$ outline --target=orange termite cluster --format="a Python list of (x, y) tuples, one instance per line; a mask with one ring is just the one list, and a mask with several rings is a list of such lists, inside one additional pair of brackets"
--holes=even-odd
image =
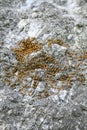
[[(22, 86), (20, 89), (22, 95), (25, 95), (27, 90), (27, 88), (31, 88), (36, 89), (37, 87), (38, 82), (42, 80), (46, 80), (44, 81), (48, 84), (50, 84), (50, 87), (53, 88), (57, 89), (58, 91), (67, 87), (70, 88), (74, 79), (75, 76), (77, 80), (82, 83), (85, 81), (84, 75), (77, 73), (80, 71), (79, 64), (80, 66), (79, 58), (82, 62), (82, 60), (87, 59), (87, 52), (85, 52), (80, 58), (79, 56), (76, 63), (74, 63), (74, 68), (72, 64), (70, 67), (68, 60), (71, 60), (73, 61), (76, 56), (76, 53), (70, 50), (69, 46), (70, 45), (66, 46), (61, 39), (54, 40), (52, 39), (48, 40), (48, 46), (52, 47), (50, 46), (55, 43), (60, 45), (61, 46), (65, 46), (69, 49), (68, 50), (65, 57), (63, 61), (61, 59), (57, 61), (54, 59), (56, 58), (51, 55), (49, 55), (42, 51), (37, 57), (33, 57), (30, 61), (29, 59), (27, 60), (27, 64), (25, 64), (24, 60), (28, 58), (29, 55), (33, 52), (36, 52), (41, 50), (43, 46), (39, 44), (37, 40), (35, 38), (29, 39), (31, 38), (28, 38), (20, 42), (16, 48), (12, 48), (12, 50), (15, 54), (18, 61), (18, 65), (17, 66), (13, 68), (12, 75), (10, 76), (14, 76), (17, 71), (17, 83), (16, 82), (13, 86), (17, 87), (16, 86), (16, 84), (21, 84), (25, 78), (26, 79), (27, 77), (31, 77), (33, 80), (34, 81), (32, 86), (28, 85)], [(35, 69), (41, 69), (44, 71), (45, 75), (44, 79), (40, 76), (36, 75), (38, 74), (33, 75), (33, 74), (35, 71)], [(59, 73), (62, 73), (68, 71), (68, 73), (67, 74), (63, 74), (57, 79), (55, 79), (55, 75)], [(42, 95), (43, 95), (42, 97), (46, 97), (50, 96), (49, 92), (46, 90), (45, 90)], [(57, 86), (57, 82), (60, 81), (64, 84), (59, 89)], [(30, 89), (28, 95), (33, 95)], [(38, 98), (40, 98), (41, 96), (41, 92), (39, 95), (38, 93)], [(61, 62), (63, 62), (66, 61), (66, 64)], [(11, 84), (10, 81), (9, 79), (9, 84)], [(54, 94), (52, 91), (51, 94)], [(77, 63), (78, 61), (78, 65)], [(67, 58), (68, 56), (68, 59)]]
[(83, 52), (83, 53), (79, 58), (79, 60), (83, 60), (87, 59), (87, 50)]
[(19, 42), (18, 46), (16, 48), (12, 48), (12, 49), (16, 55), (17, 60), (21, 62), (23, 61), (24, 57), (27, 58), (27, 56), (33, 52), (37, 52), (37, 51), (41, 50), (42, 46), (38, 44), (38, 42), (35, 38), (29, 39), (31, 38), (28, 38), (24, 40), (20, 42)]

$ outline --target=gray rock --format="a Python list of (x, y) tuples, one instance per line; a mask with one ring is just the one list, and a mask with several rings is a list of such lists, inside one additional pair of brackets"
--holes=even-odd
[[(50, 47), (46, 44), (47, 40), (51, 38), (56, 39), (58, 38), (63, 40), (64, 44), (69, 43), (71, 50), (79, 52), (80, 55), (85, 50), (87, 50), (87, 1), (79, 0), (73, 1), (75, 0), (33, 0), (0, 0), (0, 42), (0, 130), (87, 130), (87, 85), (86, 80), (84, 84), (77, 81), (79, 80), (75, 76), (71, 88), (65, 88), (65, 90), (61, 90), (56, 93), (56, 89), (51, 87), (51, 85), (45, 83), (45, 79), (46, 75), (45, 71), (42, 69), (35, 70), (34, 74), (41, 78), (41, 79), (37, 86), (36, 90), (33, 89), (33, 79), (27, 75), (27, 78), (21, 79), (21, 85), (15, 84), (17, 79), (17, 72), (14, 77), (9, 75), (12, 74), (12, 69), (18, 65), (18, 61), (17, 61), (15, 56), (11, 50), (11, 46), (16, 46), (17, 42), (18, 42), (28, 36), (32, 37), (36, 37), (39, 41), (45, 40), (45, 46), (42, 42), (43, 49), (39, 53), (31, 54), (30, 58), (34, 57), (39, 55), (42, 51), (53, 56), (58, 62), (59, 58), (62, 63), (60, 64), (61, 68), (64, 63), (66, 65), (65, 58), (69, 61), (68, 66), (72, 64), (73, 69), (70, 71), (76, 71), (78, 76), (78, 69), (74, 69), (75, 65), (77, 65), (78, 61), (75, 56), (72, 61), (71, 57), (66, 56), (66, 52), (69, 48), (61, 46), (55, 43)], [(69, 70), (65, 70), (56, 74), (53, 80), (57, 80), (56, 88), (60, 89), (62, 85), (61, 81), (58, 79), (64, 74), (68, 74)], [(51, 91), (55, 93), (55, 94), (47, 97), (38, 99), (35, 94), (43, 93), (45, 89), (47, 92)], [(81, 63), (80, 67), (82, 67), (81, 73), (83, 73), (85, 78), (87, 77), (87, 68), (86, 59)], [(24, 96), (20, 94), (19, 88), (26, 84), (32, 87), (26, 89), (26, 95)], [(28, 91), (32, 91), (32, 96), (28, 96)], [(12, 83), (11, 85), (6, 81), (10, 79)], [(10, 87), (14, 83), (16, 88)]]

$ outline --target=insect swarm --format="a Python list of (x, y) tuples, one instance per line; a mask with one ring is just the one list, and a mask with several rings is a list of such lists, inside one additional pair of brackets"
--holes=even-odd
[(17, 60), (20, 62), (22, 62), (24, 59), (24, 57), (29, 57), (27, 56), (33, 52), (36, 52), (40, 50), (41, 50), (42, 46), (38, 44), (38, 42), (37, 41), (33, 39), (28, 38), (23, 41), (20, 41), (17, 47), (16, 48), (12, 48), (12, 50), (16, 55)]
[[(40, 44), (38, 42), (35, 38), (29, 39), (31, 38), (27, 38), (27, 39), (20, 41), (16, 47), (14, 48), (12, 48), (12, 50), (15, 54), (18, 61), (18, 63), (16, 67), (13, 67), (12, 73), (13, 74), (9, 76), (17, 76), (17, 81), (19, 84), (19, 86), (21, 86), (19, 90), (20, 92), (23, 96), (27, 93), (30, 96), (32, 96), (32, 91), (28, 91), (28, 89), (33, 89), (34, 92), (39, 82), (40, 81), (44, 81), (48, 84), (46, 85), (50, 85), (50, 88), (53, 88), (57, 90), (58, 93), (61, 89), (71, 88), (72, 84), (75, 80), (77, 80), (81, 83), (83, 83), (85, 80), (84, 75), (82, 75), (78, 73), (80, 71), (81, 73), (82, 69), (79, 69), (80, 64), (86, 59), (87, 59), (87, 52), (85, 52), (80, 56), (78, 56), (76, 52), (73, 52), (71, 48), (67, 45), (66, 46), (68, 50), (65, 54), (65, 56), (60, 58), (60, 59), (55, 60), (55, 58), (51, 55), (44, 52), (45, 51), (40, 51), (43, 48), (44, 47)], [(65, 46), (65, 45), (61, 39), (53, 40), (55, 39), (50, 39), (46, 44), (50, 47), (52, 47), (52, 44), (58, 44), (61, 46)], [(56, 94), (54, 93), (55, 92), (49, 93), (49, 87), (42, 93), (38, 93), (37, 98), (39, 99), (43, 98), (47, 98), (48, 96)], [(39, 70), (37, 69), (41, 69), (43, 70), (45, 75), (44, 79), (37, 75), (35, 71), (35, 70)], [(29, 56), (34, 52), (38, 52), (39, 51), (40, 52), (37, 57), (34, 57), (29, 60)], [(27, 80), (25, 80), (29, 77), (32, 78), (33, 82), (32, 85), (29, 85)], [(61, 88), (57, 87), (58, 80), (60, 80), (62, 83)], [(57, 79), (55, 79), (55, 75), (59, 73), (63, 74)], [(8, 80), (10, 86), (14, 88), (16, 85), (16, 83), (11, 86), (11, 80)], [(23, 86), (23, 81), (27, 83), (24, 85)], [(70, 60), (72, 64), (70, 66), (69, 61)], [(64, 75), (64, 72), (68, 72), (66, 73)], [(77, 63), (78, 61), (78, 65)], [(9, 71), (8, 69), (7, 71)]]

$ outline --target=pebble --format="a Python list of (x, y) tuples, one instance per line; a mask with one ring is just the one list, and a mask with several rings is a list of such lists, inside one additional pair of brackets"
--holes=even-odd
[(80, 107), (77, 107), (72, 110), (72, 115), (75, 117), (80, 117), (82, 115), (82, 111)]
[(11, 110), (9, 110), (8, 113), (8, 115), (11, 115), (13, 111)]
[(37, 18), (38, 16), (39, 15), (35, 12), (33, 13), (32, 14), (32, 18)]
[(58, 88), (62, 87), (62, 81), (58, 81), (57, 86)]
[(39, 82), (37, 86), (36, 91), (41, 92), (43, 92), (45, 90), (46, 84), (45, 82)]
[(87, 111), (87, 105), (83, 104), (80, 105), (80, 106), (83, 111)]
[(72, 35), (71, 33), (67, 38), (69, 39), (67, 40), (71, 40), (73, 36)]
[(56, 93), (57, 93), (57, 90), (53, 88), (51, 88), (50, 90), (50, 94), (51, 92)]
[(60, 100), (64, 101), (67, 95), (67, 91), (65, 90), (60, 90), (59, 95)]

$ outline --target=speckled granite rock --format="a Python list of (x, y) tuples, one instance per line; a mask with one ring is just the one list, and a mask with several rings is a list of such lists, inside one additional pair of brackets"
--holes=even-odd
[[(0, 3), (0, 66), (0, 130), (87, 130), (87, 1), (85, 0), (36, 0), (1, 0)], [(33, 51), (38, 47), (33, 45), (32, 53), (25, 56), (25, 52), (21, 55), (21, 51), (19, 48), (20, 53), (18, 53), (19, 56), (24, 56), (23, 62), (19, 63), (17, 59), (17, 54), (12, 51), (12, 47), (16, 46), (19, 41), (24, 39), (29, 36), (32, 37), (36, 37), (40, 44), (41, 49), (36, 52)], [(57, 43), (56, 39), (62, 39), (63, 43), (60, 41)], [(83, 54), (82, 58), (79, 56)], [(79, 52), (76, 54), (74, 53)], [(83, 52), (86, 51), (86, 53)]]

